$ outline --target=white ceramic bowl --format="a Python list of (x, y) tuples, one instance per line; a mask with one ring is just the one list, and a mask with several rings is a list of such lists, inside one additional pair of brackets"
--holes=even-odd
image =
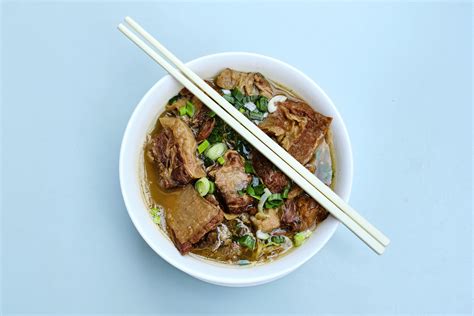
[[(300, 247), (272, 262), (262, 265), (243, 267), (215, 263), (188, 255), (182, 256), (169, 239), (160, 232), (149, 216), (141, 191), (143, 148), (147, 133), (152, 129), (158, 117), (163, 111), (168, 100), (183, 87), (168, 75), (159, 80), (146, 94), (139, 103), (128, 123), (121, 146), (119, 171), (122, 194), (129, 214), (137, 230), (154, 251), (170, 264), (192, 276), (210, 283), (227, 286), (249, 286), (261, 284), (283, 277), (303, 264), (320, 250), (334, 233), (339, 222), (331, 216), (321, 223), (313, 235)], [(300, 71), (289, 65), (273, 58), (251, 53), (221, 53), (197, 58), (186, 65), (203, 78), (211, 78), (227, 67), (243, 71), (260, 72), (265, 76), (292, 89), (318, 111), (325, 115), (333, 117), (332, 127), (337, 163), (335, 192), (348, 201), (352, 183), (352, 158), (351, 147), (347, 131), (341, 117), (333, 103), (317, 84)]]

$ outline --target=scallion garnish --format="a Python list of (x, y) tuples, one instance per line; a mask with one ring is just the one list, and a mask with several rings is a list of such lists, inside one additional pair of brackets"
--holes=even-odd
[(210, 145), (210, 144), (208, 140), (205, 140), (198, 145), (198, 150), (199, 154), (202, 154)]
[(196, 181), (195, 186), (196, 191), (201, 195), (199, 196), (203, 196), (207, 195), (210, 189), (210, 181), (205, 177), (203, 177)]
[(217, 162), (221, 165), (224, 165), (225, 161), (225, 160), (222, 156), (217, 158)]
[(187, 101), (186, 104), (186, 113), (189, 117), (193, 117), (195, 113), (195, 107), (193, 103), (189, 101)]
[(254, 249), (256, 241), (255, 242), (255, 238), (250, 235), (246, 235), (241, 237), (238, 239), (238, 242), (240, 245), (252, 250)]

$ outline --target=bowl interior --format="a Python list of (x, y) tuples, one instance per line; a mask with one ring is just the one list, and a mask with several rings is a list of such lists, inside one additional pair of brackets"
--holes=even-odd
[[(183, 87), (168, 75), (157, 82), (142, 99), (136, 108), (129, 122), (123, 139), (120, 156), (120, 180), (123, 197), (130, 216), (138, 231), (148, 244), (164, 259), (179, 269), (201, 280), (215, 284), (231, 286), (247, 286), (265, 283), (283, 276), (300, 266), (320, 250), (333, 234), (339, 222), (331, 216), (318, 226), (317, 230), (303, 245), (284, 256), (270, 263), (248, 267), (240, 267), (216, 263), (206, 260), (198, 259), (189, 255), (181, 256), (172, 243), (155, 225), (148, 214), (146, 205), (142, 196), (141, 187), (143, 148), (147, 133), (152, 129), (159, 115), (164, 111), (166, 102)], [(211, 78), (227, 67), (243, 71), (261, 72), (264, 76), (293, 90), (319, 112), (325, 115), (333, 117), (332, 130), (336, 156), (336, 181), (335, 192), (345, 200), (349, 198), (352, 181), (352, 158), (350, 142), (345, 126), (336, 108), (326, 94), (309, 78), (298, 70), (280, 61), (265, 56), (248, 53), (224, 53), (201, 57), (186, 64), (202, 78)]]

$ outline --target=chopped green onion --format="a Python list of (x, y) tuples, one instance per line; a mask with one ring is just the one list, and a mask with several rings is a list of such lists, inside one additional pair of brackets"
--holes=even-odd
[(267, 112), (268, 108), (268, 99), (266, 97), (262, 96), (260, 96), (258, 100), (255, 103), (259, 111), (260, 110), (262, 112)]
[(233, 88), (235, 89), (232, 89), (231, 93), (232, 95), (237, 101), (242, 102), (244, 98), (244, 96), (241, 91), (237, 88)]
[(235, 101), (234, 97), (233, 96), (228, 94), (226, 94), (222, 95), (223, 98), (233, 105)]
[(202, 154), (210, 145), (210, 144), (208, 140), (205, 140), (198, 145), (198, 150), (199, 154)]
[(290, 185), (286, 186), (282, 194), (282, 198), (286, 199), (287, 197), (288, 199), (288, 195), (290, 190)]
[(209, 181), (209, 185), (210, 185), (209, 189), (208, 194), (213, 194), (215, 191), (215, 183), (211, 181)]
[(187, 114), (186, 106), (184, 106), (178, 109), (180, 117), (181, 116), (183, 116)]
[(240, 245), (252, 250), (254, 249), (255, 245), (255, 238), (250, 235), (246, 235), (241, 237), (238, 239), (238, 242)]
[(187, 102), (186, 103), (186, 113), (189, 117), (193, 117), (195, 113), (195, 107), (193, 103), (189, 101)]
[(160, 209), (155, 207), (155, 208), (150, 209), (150, 211), (149, 211), (152, 216), (156, 216), (158, 213), (159, 215)]
[(259, 212), (263, 212), (263, 208), (266, 201), (271, 194), (272, 194), (270, 190), (266, 188), (265, 187), (263, 195), (260, 198), (260, 200), (258, 204), (258, 210)]
[(224, 165), (225, 161), (225, 160), (222, 156), (217, 158), (217, 162), (221, 165)]
[(206, 157), (211, 158), (209, 159), (215, 160), (222, 156), (227, 150), (227, 146), (223, 143), (217, 143), (213, 145), (205, 152)]
[(213, 111), (210, 111), (208, 114), (209, 117), (213, 117), (217, 114)]
[(210, 184), (209, 180), (205, 177), (201, 178), (195, 183), (195, 188), (200, 195), (200, 196), (204, 196), (208, 193), (210, 188)]
[(150, 214), (152, 217), (154, 223), (156, 224), (160, 224), (161, 222), (162, 209), (157, 207), (155, 207), (149, 210)]
[(312, 232), (311, 230), (307, 230), (305, 231), (299, 232), (295, 234), (293, 238), (294, 240), (294, 245), (297, 247), (303, 244), (306, 239), (312, 234)]
[(246, 112), (245, 108), (241, 107), (239, 110), (239, 112), (244, 113)]
[(263, 120), (264, 118), (264, 113), (257, 111), (253, 111), (249, 113), (249, 119), (254, 120)]
[(255, 171), (253, 167), (252, 162), (247, 160), (246, 162), (245, 160), (245, 166), (244, 164), (245, 172), (248, 173), (255, 173)]
[(276, 244), (281, 244), (285, 242), (285, 237), (280, 235), (276, 235), (271, 237), (270, 241)]
[(259, 185), (253, 187), (256, 195), (260, 195), (259, 196), (263, 194), (264, 192), (265, 186), (263, 184), (259, 184)]

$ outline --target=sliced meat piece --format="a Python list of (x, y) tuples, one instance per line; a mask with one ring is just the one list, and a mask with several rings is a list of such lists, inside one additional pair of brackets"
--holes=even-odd
[(224, 155), (225, 162), (223, 166), (217, 168), (214, 173), (215, 177), (215, 184), (223, 198), (228, 212), (236, 214), (247, 212), (252, 212), (255, 208), (253, 198), (246, 193), (240, 194), (238, 191), (245, 189), (248, 185), (252, 178), (249, 174), (245, 173), (244, 160), (237, 151), (229, 150)]
[(166, 106), (168, 111), (178, 110), (183, 107), (186, 106), (187, 102), (191, 102), (194, 106), (195, 112), (193, 117), (189, 118), (187, 116), (181, 117), (191, 128), (195, 136), (197, 143), (205, 139), (209, 136), (213, 129), (215, 124), (215, 119), (209, 115), (212, 112), (201, 101), (185, 88), (183, 88), (180, 92), (177, 100)]
[(251, 220), (256, 229), (265, 232), (270, 232), (274, 229), (280, 227), (280, 220), (277, 209), (269, 209), (267, 213), (257, 212), (254, 217), (252, 215)]
[(215, 119), (210, 116), (211, 111), (204, 105), (195, 115), (192, 119), (191, 125), (196, 131), (196, 141), (199, 142), (207, 138), (211, 133), (215, 125)]
[(295, 198), (300, 195), (303, 191), (298, 185), (294, 184), (293, 184), (288, 194), (288, 198), (286, 199), (290, 200)]
[(214, 194), (207, 194), (205, 197), (205, 199), (214, 205), (219, 206), (220, 206), (220, 203), (219, 202)]
[(259, 73), (255, 73), (254, 76), (254, 83), (260, 92), (260, 95), (262, 95), (268, 98), (268, 99), (272, 98), (273, 94), (273, 89), (269, 82), (264, 78), (264, 76)]
[(179, 189), (179, 194), (177, 194), (176, 206), (170, 209), (167, 209), (165, 213), (167, 226), (174, 243), (180, 252), (184, 254), (188, 252), (192, 249), (192, 245), (198, 242), (205, 234), (214, 229), (217, 225), (223, 221), (223, 213), (221, 209), (200, 196), (191, 184)]
[(252, 153), (252, 164), (256, 174), (260, 177), (267, 188), (273, 193), (277, 193), (282, 192), (289, 182), (286, 176), (279, 170), (265, 157), (255, 149)]
[(159, 174), (159, 185), (164, 188), (168, 189), (187, 184), (192, 180), (206, 176), (201, 160), (197, 159), (196, 152), (197, 145), (191, 130), (182, 120), (172, 117), (162, 117), (159, 120), (163, 128), (151, 141), (149, 145), (149, 157), (155, 165)]
[(316, 148), (324, 138), (329, 128), (332, 118), (323, 115), (315, 111), (307, 104), (303, 102), (288, 101), (278, 103), (277, 111), (272, 113), (263, 121), (258, 125), (262, 130), (269, 135), (275, 137), (278, 142), (293, 156), (301, 163), (305, 164), (309, 162), (313, 156)]
[(233, 89), (237, 87), (239, 90), (248, 95), (262, 95), (268, 98), (272, 98), (273, 90), (269, 82), (260, 73), (246, 72), (242, 72), (226, 68), (215, 79), (215, 84), (219, 87), (225, 89)]
[(301, 220), (297, 211), (297, 208), (296, 203), (294, 199), (287, 199), (283, 207), (283, 212), (281, 218), (281, 222), (286, 225), (290, 227), (294, 230), (298, 230)]
[(326, 219), (329, 213), (318, 203), (316, 201), (306, 194), (303, 194), (294, 199), (287, 200), (283, 208), (283, 213), (281, 218), (281, 222), (289, 226), (295, 231), (301, 231), (312, 228), (321, 222)]
[(309, 229), (326, 219), (329, 213), (318, 203), (313, 199), (309, 196), (303, 193), (296, 201), (301, 220), (301, 225), (300, 229), (303, 230)]

